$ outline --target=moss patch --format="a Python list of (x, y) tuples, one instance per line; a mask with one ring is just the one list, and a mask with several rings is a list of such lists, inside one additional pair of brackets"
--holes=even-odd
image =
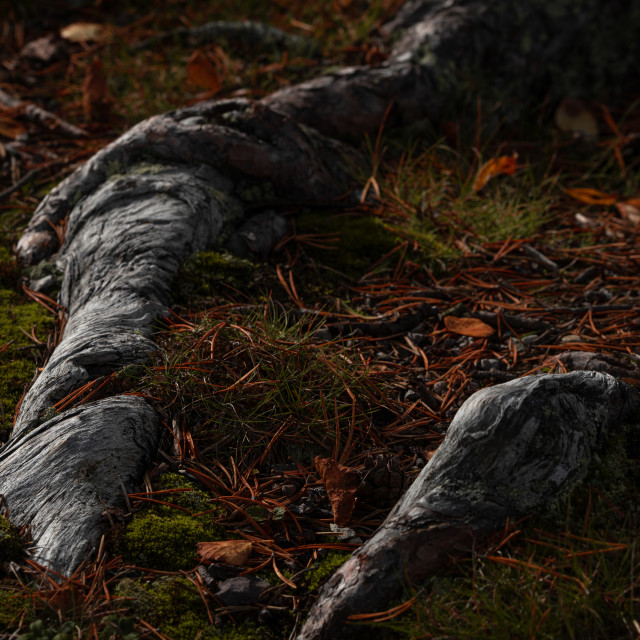
[(308, 588), (310, 592), (316, 592), (326, 579), (328, 579), (342, 564), (348, 560), (351, 554), (347, 552), (329, 552), (318, 564), (318, 566), (309, 573), (307, 579)]
[(13, 525), (6, 517), (0, 515), (0, 562), (15, 561), (20, 560), (24, 554), (25, 542), (19, 535), (19, 529)]
[(125, 560), (136, 565), (153, 569), (172, 571), (192, 569), (196, 563), (195, 557), (196, 543), (212, 539), (213, 532), (196, 519), (180, 513), (171, 517), (158, 515), (157, 513), (146, 513), (135, 516), (128, 526), (120, 541), (120, 550)]
[(20, 329), (30, 332), (32, 324), (39, 340), (46, 342), (47, 335), (54, 327), (53, 317), (39, 303), (25, 302), (23, 297), (8, 289), (0, 289), (0, 429), (6, 430), (11, 428), (13, 412), (22, 395), (24, 389), (35, 373), (39, 354), (36, 345), (24, 335)]
[(374, 262), (382, 257), (397, 245), (399, 239), (385, 227), (380, 220), (369, 216), (335, 215), (325, 212), (307, 212), (296, 217), (296, 227), (298, 234), (320, 234), (324, 236), (333, 235), (337, 237), (337, 242), (317, 240), (322, 244), (331, 244), (332, 249), (323, 249), (305, 244), (305, 252), (315, 260), (327, 263), (350, 278), (356, 279), (364, 275)]
[(245, 289), (250, 286), (255, 268), (254, 263), (225, 252), (212, 252), (200, 252), (185, 261), (174, 283), (174, 295), (177, 302), (188, 303), (197, 298), (212, 298), (225, 285), (238, 289)]
[(162, 633), (174, 640), (193, 640), (197, 638), (204, 640), (270, 640), (277, 637), (266, 628), (246, 623), (217, 627), (210, 624), (205, 605), (193, 584), (185, 578), (172, 576), (162, 578), (150, 583), (128, 579), (121, 580), (116, 590), (116, 595), (127, 600), (127, 604), (136, 615), (160, 629)]
[(223, 529), (215, 525), (211, 513), (212, 508), (208, 501), (210, 496), (180, 474), (169, 473), (163, 475), (158, 483), (158, 490), (185, 489), (172, 493), (158, 493), (156, 499), (169, 504), (155, 504), (135, 515), (120, 537), (117, 546), (125, 561), (144, 567), (167, 571), (192, 569), (196, 563), (196, 546), (198, 542), (219, 540)]

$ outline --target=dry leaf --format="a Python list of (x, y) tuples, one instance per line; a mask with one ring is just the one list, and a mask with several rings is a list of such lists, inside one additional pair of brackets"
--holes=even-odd
[(69, 25), (61, 29), (60, 33), (61, 37), (67, 40), (80, 43), (90, 41), (94, 41), (98, 42), (104, 40), (108, 37), (110, 29), (105, 25), (96, 23), (77, 22)]
[(617, 197), (591, 188), (577, 188), (573, 189), (566, 189), (565, 193), (571, 197), (583, 203), (588, 204), (602, 205), (605, 206), (614, 204), (617, 200)]
[(333, 511), (335, 524), (342, 526), (350, 520), (356, 501), (356, 490), (360, 483), (359, 474), (354, 470), (339, 464), (334, 459), (315, 457), (314, 464), (325, 486)]
[(221, 81), (216, 66), (204, 52), (197, 50), (190, 57), (188, 61), (187, 72), (188, 79), (193, 85), (206, 90), (213, 94), (219, 91), (221, 87)]
[[(633, 225), (637, 225), (640, 221), (640, 207), (632, 203), (638, 201), (635, 199), (630, 201), (624, 202), (619, 202), (615, 204), (622, 217), (630, 221)], [(640, 205), (640, 202), (637, 203)]]
[(25, 126), (19, 122), (11, 118), (0, 117), (0, 135), (11, 139), (15, 139), (19, 136), (27, 132), (27, 130)]
[(492, 177), (501, 174), (511, 175), (517, 170), (517, 153), (512, 156), (501, 156), (490, 160), (482, 165), (479, 169), (473, 183), (473, 191), (476, 192), (480, 191)]
[(225, 541), (201, 542), (197, 544), (197, 552), (203, 560), (208, 561), (220, 562), (235, 566), (244, 566), (250, 555), (252, 550), (252, 543), (245, 540), (229, 540)]
[(88, 68), (85, 77), (83, 85), (83, 107), (86, 121), (93, 121), (105, 115), (107, 103), (106, 102), (107, 84), (101, 61), (99, 59), (95, 59)]
[(492, 327), (478, 319), (474, 318), (462, 318), (454, 316), (446, 316), (444, 319), (444, 323), (447, 330), (453, 333), (473, 337), (486, 337), (496, 333)]
[(571, 133), (586, 138), (597, 138), (599, 132), (596, 118), (586, 105), (579, 100), (571, 98), (564, 98), (561, 102), (556, 111), (554, 117), (554, 121), (559, 130), (565, 133)]

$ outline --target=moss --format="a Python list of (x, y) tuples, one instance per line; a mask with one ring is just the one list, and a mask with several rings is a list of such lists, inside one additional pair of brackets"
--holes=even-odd
[(276, 637), (269, 629), (255, 626), (248, 622), (232, 625), (225, 625), (218, 628), (210, 624), (205, 605), (194, 586), (185, 578), (172, 576), (162, 578), (151, 583), (146, 583), (128, 578), (121, 581), (116, 588), (116, 595), (125, 599), (132, 612), (149, 623), (159, 628), (164, 635), (176, 640), (193, 640), (197, 638), (204, 640), (269, 640)]
[[(163, 501), (188, 509), (193, 513), (197, 513), (211, 510), (211, 505), (209, 502), (211, 496), (197, 487), (194, 483), (190, 481), (181, 474), (177, 473), (164, 473), (160, 478), (157, 484), (158, 490), (179, 489), (190, 489), (190, 491), (181, 492), (172, 494), (165, 494), (161, 496)], [(176, 512), (169, 507), (164, 507), (164, 511), (168, 510), (174, 513)]]
[(19, 529), (13, 525), (6, 517), (0, 515), (0, 562), (17, 561), (23, 557), (26, 544), (25, 540), (21, 538)]
[(0, 589), (0, 630), (10, 631), (14, 628), (28, 605), (28, 601), (24, 598), (24, 593), (11, 589)]
[(7, 289), (0, 289), (0, 429), (9, 429), (12, 424), (12, 415), (25, 387), (34, 376), (37, 360), (37, 352), (34, 343), (28, 339), (20, 329), (30, 332), (32, 324), (39, 340), (46, 341), (47, 333), (53, 329), (54, 321), (50, 313), (37, 303), (25, 302), (23, 297)]
[(243, 290), (250, 286), (255, 267), (250, 261), (236, 257), (226, 252), (201, 252), (189, 258), (183, 265), (174, 284), (174, 293), (177, 301), (186, 302), (198, 297), (212, 298), (223, 284)]
[(163, 513), (147, 512), (136, 515), (128, 525), (119, 542), (119, 550), (126, 561), (147, 568), (169, 571), (174, 571), (190, 569), (195, 565), (196, 543), (219, 538), (219, 532), (216, 527), (203, 523), (202, 518), (195, 518), (175, 509), (175, 513)]
[(7, 248), (3, 246), (0, 246), (0, 287), (13, 287), (17, 281), (19, 276), (19, 270), (15, 259)]
[(305, 250), (310, 257), (321, 262), (328, 262), (334, 268), (351, 278), (359, 278), (368, 270), (373, 263), (391, 250), (398, 242), (398, 238), (392, 233), (376, 218), (364, 216), (342, 215), (332, 215), (325, 212), (302, 213), (296, 220), (296, 227), (299, 234), (336, 234), (340, 239), (333, 245), (335, 249), (325, 250), (305, 244)]
[[(171, 489), (189, 489), (181, 492), (159, 494), (157, 498), (168, 505), (155, 504), (134, 516), (117, 542), (118, 550), (128, 562), (148, 568), (170, 571), (193, 568), (196, 560), (196, 546), (198, 542), (219, 540), (224, 530), (213, 522), (210, 495), (179, 473), (165, 473), (158, 480), (156, 490), (161, 491)], [(176, 505), (179, 509), (167, 504)]]
[(348, 560), (351, 554), (347, 552), (329, 552), (308, 575), (307, 581), (309, 592), (315, 592), (342, 564)]

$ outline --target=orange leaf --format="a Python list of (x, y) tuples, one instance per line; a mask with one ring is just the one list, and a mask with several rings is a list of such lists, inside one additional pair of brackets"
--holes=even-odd
[(477, 193), (483, 188), (492, 177), (501, 174), (511, 175), (517, 170), (517, 153), (512, 156), (502, 156), (489, 160), (480, 167), (476, 176), (473, 182), (473, 191)]
[(197, 552), (203, 560), (221, 562), (235, 566), (244, 566), (250, 555), (252, 550), (252, 543), (245, 540), (230, 540), (226, 541), (201, 542), (197, 544)]
[(338, 464), (334, 459), (315, 457), (314, 464), (325, 486), (334, 515), (335, 524), (342, 526), (350, 520), (356, 501), (356, 491), (360, 481), (358, 473), (352, 469)]
[(583, 203), (588, 204), (604, 205), (605, 206), (613, 204), (617, 201), (617, 197), (591, 188), (577, 188), (573, 189), (566, 189), (565, 193), (571, 197)]
[(187, 76), (189, 81), (197, 87), (207, 90), (213, 94), (219, 91), (221, 87), (221, 81), (216, 66), (206, 54), (197, 49), (189, 58), (187, 68)]
[(473, 337), (486, 337), (491, 335), (495, 332), (493, 328), (480, 320), (475, 318), (463, 318), (452, 316), (446, 316), (444, 319), (444, 323), (447, 330), (453, 333)]
[(23, 134), (27, 131), (26, 127), (19, 122), (10, 118), (0, 117), (0, 135), (8, 138), (15, 139), (19, 136)]
[(105, 100), (107, 91), (107, 84), (101, 61), (96, 57), (87, 70), (83, 85), (83, 97), (82, 101), (86, 120), (91, 121), (102, 115), (106, 106)]

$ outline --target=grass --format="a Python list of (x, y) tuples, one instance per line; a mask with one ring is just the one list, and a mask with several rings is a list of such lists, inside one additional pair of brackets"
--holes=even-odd
[[(640, 562), (637, 552), (638, 538), (636, 525), (607, 500), (594, 492), (589, 512), (579, 510), (568, 504), (565, 526), (542, 529), (533, 521), (509, 532), (509, 541), (496, 543), (474, 553), (470, 559), (459, 562), (452, 572), (431, 578), (423, 587), (415, 607), (404, 623), (397, 623), (394, 628), (411, 638), (436, 638), (440, 637), (508, 639), (607, 638), (637, 638), (640, 607), (637, 591)], [(608, 518), (606, 523), (592, 524), (591, 518)]]
[[(223, 310), (205, 315), (187, 324), (180, 322), (158, 337), (158, 341), (165, 349), (162, 361), (141, 378), (142, 391), (155, 398), (164, 411), (180, 417), (193, 427), (193, 436), (199, 451), (219, 458), (223, 442), (241, 469), (274, 462), (296, 461), (308, 465), (319, 452), (329, 456), (336, 447), (336, 437), (347, 440), (353, 431), (366, 430), (378, 392), (366, 362), (356, 358), (339, 342), (328, 343), (316, 337), (321, 325), (318, 320), (303, 322), (272, 305), (244, 317), (234, 317)], [(274, 440), (274, 425), (279, 426)]]

